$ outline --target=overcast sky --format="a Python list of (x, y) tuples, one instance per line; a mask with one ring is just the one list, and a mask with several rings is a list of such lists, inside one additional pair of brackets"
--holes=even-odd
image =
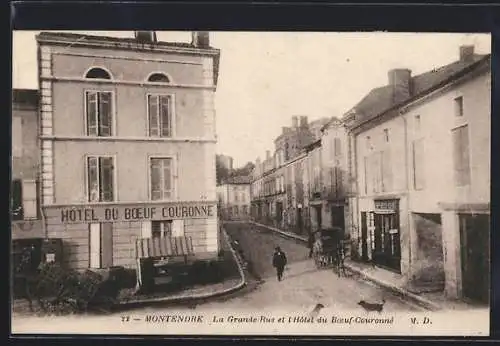
[[(273, 150), (273, 140), (281, 131), (281, 127), (290, 125), (292, 115), (307, 115), (310, 121), (322, 117), (341, 116), (373, 88), (388, 84), (387, 71), (393, 68), (410, 68), (413, 74), (418, 74), (452, 62), (458, 59), (459, 46), (465, 44), (475, 44), (477, 54), (491, 53), (491, 37), (487, 34), (412, 34), (378, 33), (244, 32), (211, 32), (211, 45), (221, 50), (219, 83), (216, 95), (217, 130), (218, 136), (217, 152), (234, 157), (236, 167), (264, 156), (266, 150)], [(37, 88), (36, 43), (34, 37), (37, 31), (15, 31), (13, 37), (13, 88)], [(190, 42), (190, 32), (159, 32), (157, 34), (159, 40)], [(123, 37), (133, 37), (133, 31), (111, 32), (85, 31), (89, 34)]]

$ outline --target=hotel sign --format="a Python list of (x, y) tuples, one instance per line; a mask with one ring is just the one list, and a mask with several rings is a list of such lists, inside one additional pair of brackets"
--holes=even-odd
[(145, 221), (183, 219), (202, 218), (211, 218), (216, 216), (216, 204), (201, 203), (197, 204), (176, 204), (162, 205), (122, 206), (93, 206), (71, 207), (59, 209), (59, 219), (61, 223), (92, 223), (109, 222), (132, 221)]
[(397, 199), (394, 199), (390, 200), (375, 200), (374, 202), (375, 206), (375, 210), (382, 210), (386, 211), (388, 210), (393, 211), (397, 211), (399, 202)]

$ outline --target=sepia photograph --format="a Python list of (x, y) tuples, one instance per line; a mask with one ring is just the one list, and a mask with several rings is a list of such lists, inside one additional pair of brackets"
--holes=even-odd
[(11, 219), (11, 334), (221, 335), (390, 336), (488, 336), (490, 332), (490, 286), (491, 34), (469, 33), (178, 31), (14, 31), (12, 38), (12, 84), (10, 213)]

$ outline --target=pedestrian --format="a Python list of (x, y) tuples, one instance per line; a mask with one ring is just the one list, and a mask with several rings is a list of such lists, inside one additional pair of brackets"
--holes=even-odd
[(314, 245), (315, 240), (314, 233), (310, 232), (309, 235), (308, 239), (309, 253), (309, 258), (312, 258), (313, 253)]
[(273, 267), (275, 267), (277, 271), (277, 275), (278, 281), (281, 281), (283, 275), (284, 269), (287, 263), (287, 259), (285, 254), (281, 249), (279, 246), (277, 246), (274, 253), (273, 258)]

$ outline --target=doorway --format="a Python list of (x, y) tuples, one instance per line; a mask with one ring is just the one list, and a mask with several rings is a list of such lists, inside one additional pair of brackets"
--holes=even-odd
[(374, 218), (375, 226), (373, 259), (376, 264), (380, 265), (401, 274), (401, 268), (400, 264), (401, 260), (400, 237), (398, 215), (397, 213), (375, 213)]
[(322, 228), (322, 206), (320, 205), (317, 205), (313, 206), (314, 210), (315, 210), (316, 222), (316, 230), (321, 230)]
[(368, 252), (368, 239), (367, 218), (367, 213), (365, 212), (361, 212), (361, 257), (362, 261), (368, 262), (369, 261)]
[(490, 258), (489, 253), (489, 232), (490, 228), (489, 223), (489, 215), (481, 214), (460, 214), (459, 218), (461, 245), (462, 279), (462, 290), (464, 298), (483, 303), (489, 303), (489, 297), (490, 267), (489, 262)]
[(332, 206), (331, 209), (331, 220), (332, 227), (338, 227), (345, 231), (345, 224), (344, 207), (342, 206)]

